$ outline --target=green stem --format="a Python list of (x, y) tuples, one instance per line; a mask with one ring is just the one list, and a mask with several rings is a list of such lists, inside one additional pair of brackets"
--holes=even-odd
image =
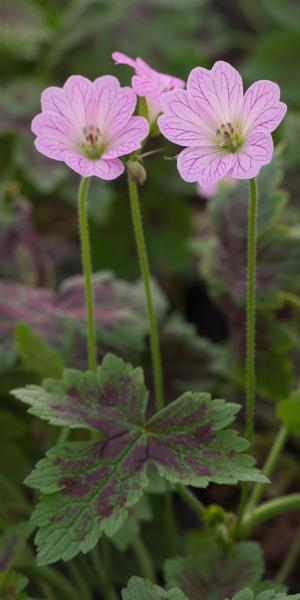
[(153, 303), (151, 288), (150, 271), (143, 230), (141, 213), (139, 203), (137, 185), (128, 173), (129, 191), (132, 217), (135, 235), (136, 244), (138, 253), (141, 271), (144, 283), (150, 331), (150, 339), (154, 378), (155, 398), (157, 410), (161, 410), (164, 406), (163, 389), (163, 385), (160, 350), (156, 318)]
[(176, 488), (178, 492), (184, 500), (192, 509), (195, 513), (199, 519), (201, 523), (203, 523), (203, 519), (205, 515), (206, 511), (206, 510), (203, 504), (198, 499), (188, 488), (181, 484), (176, 484)]
[[(277, 435), (273, 444), (270, 452), (263, 468), (263, 473), (266, 477), (270, 477), (273, 471), (284, 446), (288, 436), (288, 431), (285, 426), (282, 426)], [(257, 483), (254, 487), (246, 508), (247, 512), (251, 512), (259, 502), (262, 496), (265, 489), (265, 484), (261, 483)]]
[(296, 535), (292, 545), (286, 557), (283, 562), (277, 575), (275, 579), (276, 583), (283, 583), (288, 577), (293, 570), (298, 557), (300, 553), (300, 528)]
[(78, 563), (74, 564), (74, 561), (70, 561), (65, 564), (67, 570), (69, 573), (82, 597), (85, 600), (93, 600), (91, 592), (87, 584), (85, 579), (80, 570)]
[(89, 235), (87, 208), (87, 194), (90, 181), (90, 178), (82, 178), (79, 189), (78, 200), (78, 208), (79, 226), (81, 245), (82, 262), (85, 284), (86, 307), (88, 342), (88, 362), (90, 370), (95, 371), (97, 366), (96, 351), (95, 323), (94, 320), (94, 306), (92, 280), (92, 276), (91, 257)]
[(104, 600), (118, 600), (117, 595), (110, 582), (104, 569), (101, 561), (101, 557), (98, 550), (97, 545), (89, 554), (93, 567), (94, 572), (97, 578)]
[(153, 564), (149, 553), (147, 548), (140, 537), (136, 537), (133, 541), (132, 544), (136, 557), (140, 565), (141, 570), (143, 577), (149, 580), (154, 583), (156, 582), (155, 572)]
[[(256, 385), (255, 378), (255, 311), (256, 305), (255, 298), (256, 276), (256, 245), (257, 229), (256, 225), (257, 217), (257, 203), (256, 180), (253, 178), (249, 180), (249, 193), (248, 230), (248, 256), (247, 279), (247, 328), (246, 351), (245, 378), (246, 402), (246, 436), (249, 442), (249, 453), (252, 453), (253, 440), (254, 434), (255, 400)], [(239, 531), (245, 509), (249, 490), (249, 482), (243, 482), (242, 487), (241, 498), (238, 513), (236, 528), (236, 535)]]
[(256, 182), (253, 177), (249, 182), (250, 192), (249, 214), (248, 227), (248, 272), (247, 281), (248, 285), (247, 292), (247, 336), (246, 359), (246, 405), (247, 409), (246, 420), (246, 436), (250, 445), (250, 450), (253, 443), (254, 431), (255, 399), (255, 306), (256, 267), (256, 238), (257, 234), (256, 230), (257, 212), (257, 203)]
[(300, 493), (295, 493), (282, 496), (264, 503), (259, 506), (255, 509), (245, 514), (241, 524), (241, 533), (244, 535), (248, 535), (257, 525), (266, 521), (282, 513), (300, 509)]

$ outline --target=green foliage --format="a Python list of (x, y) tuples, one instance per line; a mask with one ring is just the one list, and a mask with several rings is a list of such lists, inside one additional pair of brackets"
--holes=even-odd
[(25, 591), (24, 591), (27, 586), (28, 582), (27, 578), (21, 574), (14, 571), (4, 571), (0, 573), (0, 591), (2, 600), (31, 600)]
[(244, 542), (225, 548), (215, 543), (206, 542), (198, 553), (190, 556), (174, 558), (167, 561), (165, 567), (165, 576), (168, 587), (177, 585), (185, 593), (190, 600), (198, 600), (200, 596), (202, 600), (223, 600), (238, 591), (242, 586), (249, 585), (254, 586), (260, 579), (263, 572), (263, 562), (259, 546), (252, 542)]
[(148, 461), (153, 462), (161, 475), (173, 483), (179, 482), (205, 488), (209, 482), (228, 483), (251, 480), (266, 482), (265, 478), (253, 467), (254, 460), (244, 452), (249, 444), (233, 430), (227, 429), (239, 407), (221, 400), (212, 400), (209, 394), (188, 392), (147, 420), (145, 416), (148, 397), (141, 368), (135, 369), (114, 355), (107, 355), (96, 373), (65, 370), (62, 382), (51, 379), (44, 380), (42, 387), (32, 385), (22, 389), (14, 390), (13, 395), (31, 406), (29, 412), (56, 425), (92, 429), (99, 432), (101, 438), (96, 442), (70, 442), (50, 450), (27, 479), (26, 483), (44, 494), (33, 516), (33, 522), (40, 528), (36, 538), (39, 549), (39, 562), (44, 565), (60, 559), (69, 560), (80, 551), (87, 552), (93, 548), (102, 532), (111, 537), (119, 530), (127, 517), (129, 508), (135, 505), (148, 485), (147, 468)]
[(29, 371), (37, 374), (42, 378), (49, 377), (58, 378), (62, 375), (64, 368), (64, 363), (60, 353), (56, 350), (50, 347), (48, 343), (42, 338), (34, 333), (30, 327), (23, 323), (18, 324), (15, 331), (17, 349), (22, 361)]

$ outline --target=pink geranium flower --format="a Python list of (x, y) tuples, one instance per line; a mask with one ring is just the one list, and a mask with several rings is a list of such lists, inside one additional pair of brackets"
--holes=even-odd
[(132, 79), (132, 86), (138, 96), (145, 97), (147, 102), (148, 116), (150, 124), (154, 123), (159, 115), (162, 111), (161, 106), (161, 98), (163, 93), (175, 89), (184, 88), (185, 82), (180, 79), (159, 72), (153, 69), (145, 62), (141, 58), (133, 59), (119, 52), (115, 52), (111, 55), (116, 64), (126, 64), (130, 66), (135, 70), (135, 74)]
[(141, 141), (149, 134), (149, 125), (144, 117), (132, 116), (136, 105), (136, 95), (133, 89), (129, 87), (121, 88), (117, 78), (109, 75), (98, 78), (92, 82), (81, 76), (70, 76), (63, 87), (50, 87), (44, 90), (41, 97), (42, 112), (33, 118), (32, 125), (32, 131), (36, 136), (35, 145), (38, 151), (50, 158), (64, 162), (75, 171), (85, 177), (94, 175), (103, 179), (114, 179), (123, 173), (125, 167), (119, 157), (130, 153), (141, 147)]
[(187, 90), (176, 90), (163, 95), (162, 102), (164, 114), (158, 118), (158, 124), (165, 137), (177, 144), (188, 147), (178, 154), (177, 166), (182, 178), (188, 182), (200, 181), (201, 185), (211, 185), (226, 174), (239, 179), (247, 179), (257, 176), (261, 166), (270, 163), (273, 152), (272, 131), (277, 128), (284, 116), (287, 108), (285, 104), (279, 101), (280, 91), (278, 84), (268, 81), (258, 81), (251, 86), (244, 96), (241, 76), (232, 66), (220, 60), (213, 67), (211, 71), (200, 67), (193, 69), (188, 77)]

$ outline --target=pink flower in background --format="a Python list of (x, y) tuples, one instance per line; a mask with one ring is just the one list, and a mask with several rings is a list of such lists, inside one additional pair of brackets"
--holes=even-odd
[(184, 88), (185, 82), (175, 77), (158, 72), (150, 67), (150, 66), (139, 57), (135, 60), (119, 52), (113, 52), (112, 57), (116, 64), (126, 64), (130, 66), (135, 70), (135, 74), (132, 79), (132, 86), (138, 96), (146, 97), (149, 122), (151, 123), (155, 122), (158, 116), (162, 112), (161, 105), (161, 98), (163, 93), (175, 89)]
[(32, 131), (36, 136), (35, 145), (38, 151), (50, 158), (64, 162), (71, 168), (82, 176), (96, 176), (106, 180), (114, 179), (123, 173), (125, 167), (119, 157), (130, 153), (141, 147), (141, 141), (149, 134), (149, 125), (144, 117), (132, 116), (136, 105), (136, 95), (133, 89), (129, 87), (121, 88), (117, 78), (109, 75), (98, 78), (93, 82), (81, 76), (70, 76), (63, 87), (50, 87), (44, 90), (41, 97), (42, 112), (33, 118), (32, 125)]
[(271, 133), (279, 125), (285, 114), (287, 108), (285, 104), (279, 101), (280, 89), (278, 85), (270, 81), (260, 81), (253, 83), (244, 96), (241, 76), (232, 66), (220, 60), (213, 67), (211, 71), (200, 67), (193, 69), (188, 77), (187, 90), (176, 90), (163, 95), (162, 99), (163, 115), (159, 117), (158, 124), (165, 137), (175, 143), (187, 147), (178, 155), (177, 164), (181, 177), (188, 182), (199, 182), (205, 186), (212, 184), (227, 174), (234, 178), (247, 179), (257, 176), (261, 166), (271, 162), (273, 151), (273, 143)]
[(219, 187), (223, 185), (228, 187), (232, 187), (236, 184), (236, 180), (228, 175), (223, 178), (216, 181), (212, 183), (204, 185), (200, 182), (197, 182), (196, 186), (196, 190), (199, 195), (204, 198), (208, 199), (215, 195), (219, 191)]

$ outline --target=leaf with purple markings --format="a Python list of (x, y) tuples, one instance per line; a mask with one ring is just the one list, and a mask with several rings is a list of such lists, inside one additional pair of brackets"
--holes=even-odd
[(159, 586), (153, 584), (149, 581), (138, 577), (131, 577), (131, 579), (129, 580), (127, 588), (122, 590), (122, 600), (189, 600), (181, 590), (177, 589), (172, 589), (168, 591), (165, 590)]
[(221, 400), (212, 400), (208, 393), (187, 393), (148, 420), (145, 417), (148, 395), (141, 368), (135, 369), (114, 355), (107, 355), (96, 373), (66, 370), (62, 381), (45, 380), (42, 387), (31, 385), (13, 392), (16, 397), (30, 405), (29, 412), (56, 425), (93, 429), (99, 433), (99, 442), (71, 442), (51, 449), (25, 482), (43, 493), (43, 497), (33, 516), (33, 522), (40, 527), (36, 540), (40, 549), (39, 558), (40, 564), (52, 563), (61, 558), (68, 561), (80, 551), (87, 552), (92, 549), (103, 532), (112, 537), (116, 533), (127, 518), (129, 508), (136, 504), (148, 484), (147, 463), (154, 463), (161, 475), (171, 481), (206, 487), (209, 482), (234, 483), (240, 480), (267, 481), (253, 466), (253, 459), (242, 453), (247, 447), (247, 442), (238, 436), (235, 431), (223, 429), (232, 422), (239, 407)]
[(205, 546), (202, 551), (190, 556), (168, 559), (165, 566), (165, 575), (168, 587), (179, 586), (190, 600), (223, 600), (232, 596), (244, 586), (255, 586), (260, 580), (264, 567), (260, 547), (255, 542), (242, 542), (225, 549), (216, 544)]

